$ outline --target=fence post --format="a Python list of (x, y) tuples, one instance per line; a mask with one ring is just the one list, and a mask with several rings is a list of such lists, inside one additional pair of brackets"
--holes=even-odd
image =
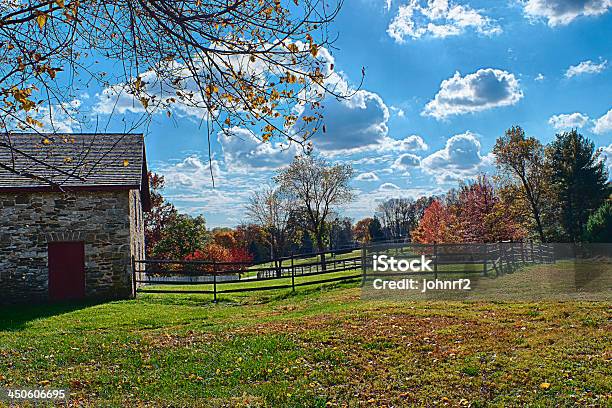
[(488, 245), (485, 241), (484, 246), (484, 250), (483, 269), (483, 275), (486, 276), (488, 275), (488, 264), (487, 266), (488, 260)]
[(363, 245), (361, 249), (361, 257), (362, 277), (362, 286), (364, 286), (366, 282), (366, 267), (367, 269), (366, 260), (366, 252), (365, 245)]
[(135, 300), (137, 293), (137, 285), (136, 262), (135, 258), (132, 254), (131, 260), (132, 268), (133, 289), (133, 296)]
[(217, 273), (216, 262), (213, 262), (213, 291), (214, 297), (213, 302), (216, 303), (217, 303)]
[(499, 242), (500, 265), (499, 267), (501, 274), (503, 274), (507, 271), (504, 270), (504, 264), (506, 260), (506, 256), (504, 244), (503, 242)]
[(437, 279), (438, 275), (438, 264), (437, 247), (437, 243), (438, 242), (434, 241), (433, 248), (434, 267), (434, 279)]
[(292, 252), (291, 254), (291, 268), (292, 286), (292, 292), (296, 291), (295, 290), (295, 273), (294, 260), (294, 256)]

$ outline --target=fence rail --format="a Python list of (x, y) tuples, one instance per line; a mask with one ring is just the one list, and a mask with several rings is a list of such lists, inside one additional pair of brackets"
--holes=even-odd
[[(357, 250), (347, 252), (345, 249), (286, 257), (260, 264), (221, 262), (170, 260), (133, 260), (134, 282), (134, 291), (141, 293), (163, 293), (212, 294), (216, 302), (218, 294), (283, 289), (293, 289), (303, 286), (348, 281), (359, 279), (365, 282), (366, 278), (377, 275), (373, 271), (373, 257), (368, 255), (394, 255), (406, 260), (425, 256), (433, 262), (433, 274), (437, 278), (439, 274), (479, 274), (496, 277), (512, 271), (523, 265), (554, 262), (554, 252), (553, 247), (545, 244), (529, 242), (502, 242), (479, 244), (427, 244), (397, 243), (373, 244), (361, 248), (361, 253), (348, 257), (335, 257), (339, 255), (348, 255)], [(247, 284), (285, 279), (285, 283), (242, 287), (235, 287), (234, 284)], [(432, 272), (404, 272), (390, 273), (385, 272), (384, 276), (396, 276), (428, 274)], [(163, 288), (163, 286), (187, 286), (188, 289)], [(196, 285), (211, 285), (210, 289), (192, 288)], [(344, 275), (329, 277), (324, 275), (337, 274), (348, 272)], [(320, 279), (308, 279), (320, 276)]]

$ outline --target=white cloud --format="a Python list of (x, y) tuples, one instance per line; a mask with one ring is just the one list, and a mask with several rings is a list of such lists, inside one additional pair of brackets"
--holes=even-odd
[(612, 5), (612, 0), (529, 0), (524, 3), (524, 10), (527, 17), (538, 19), (542, 18), (547, 20), (549, 26), (553, 27), (559, 25), (567, 25), (579, 16), (598, 16), (606, 13)]
[(406, 153), (399, 156), (393, 164), (392, 168), (400, 170), (407, 170), (414, 167), (419, 167), (421, 163), (421, 158), (414, 154)]
[(239, 171), (243, 172), (255, 169), (260, 170), (274, 170), (289, 164), (299, 152), (295, 144), (291, 145), (260, 141), (252, 132), (247, 129), (238, 127), (234, 127), (223, 131), (218, 132), (218, 139), (221, 145), (225, 164), (230, 171)]
[(610, 144), (610, 145), (602, 147), (601, 150), (602, 157), (604, 158), (609, 175), (609, 179), (612, 178), (612, 144)]
[(358, 175), (355, 179), (359, 181), (369, 181), (367, 182), (374, 181), (378, 181), (379, 179), (379, 177), (373, 172), (366, 172)]
[(537, 73), (539, 74), (535, 77), (535, 81), (542, 81), (546, 78), (545, 77), (542, 73)]
[(219, 182), (224, 176), (216, 159), (210, 162), (196, 154), (192, 154), (177, 162), (169, 163), (162, 163), (159, 167), (159, 172), (165, 177), (166, 183), (166, 188), (179, 191), (192, 190), (199, 191), (212, 187), (212, 176)]
[(607, 113), (602, 116), (594, 121), (593, 133), (600, 134), (606, 133), (612, 131), (612, 108)]
[(401, 108), (394, 106), (390, 106), (390, 110), (398, 117), (400, 118), (404, 118), (405, 116), (405, 111)]
[(492, 158), (487, 156), (482, 156), (480, 152), (481, 146), (479, 141), (476, 135), (468, 131), (465, 133), (456, 135), (448, 139), (444, 148), (435, 152), (421, 160), (421, 169), (426, 173), (435, 177), (438, 182), (443, 183), (473, 177), (484, 170), (485, 166), (489, 165)]
[(568, 114), (563, 114), (555, 115), (550, 118), (548, 122), (556, 129), (568, 129), (581, 128), (585, 126), (589, 121), (589, 117), (579, 112)]
[(458, 72), (452, 77), (442, 82), (439, 90), (434, 99), (425, 106), (422, 115), (435, 117), (437, 119), (443, 119), (448, 116), (481, 111), (503, 106), (514, 105), (523, 97), (523, 93), (519, 86), (519, 82), (512, 73), (498, 69), (488, 68), (479, 70), (464, 77)]
[(503, 30), (495, 21), (466, 5), (462, 5), (446, 0), (411, 0), (406, 4), (400, 6), (396, 15), (387, 29), (387, 34), (399, 43), (404, 43), (407, 38), (417, 39), (422, 37), (429, 36), (436, 38), (442, 38), (459, 35), (469, 30), (486, 35), (499, 34)]
[(378, 189), (380, 191), (389, 191), (400, 190), (400, 187), (392, 183), (388, 182), (381, 184)]
[(596, 74), (601, 72), (606, 68), (607, 64), (607, 60), (602, 61), (601, 63), (597, 64), (590, 60), (588, 60), (579, 63), (579, 64), (574, 66), (570, 66), (567, 70), (565, 74), (565, 78), (571, 78), (575, 76), (586, 74)]

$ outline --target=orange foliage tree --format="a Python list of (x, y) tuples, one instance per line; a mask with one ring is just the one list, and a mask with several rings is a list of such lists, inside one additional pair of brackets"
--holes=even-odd
[(413, 241), (421, 243), (497, 242), (505, 240), (520, 240), (526, 237), (526, 229), (522, 222), (522, 218), (506, 201), (502, 200), (494, 186), (486, 176), (479, 176), (474, 183), (463, 185), (455, 195), (445, 203), (440, 200), (436, 200), (426, 209), (422, 218), (412, 235)]
[(419, 243), (452, 242), (457, 242), (458, 238), (454, 232), (456, 225), (456, 218), (450, 209), (439, 200), (434, 200), (426, 209), (417, 227), (412, 233), (412, 241)]

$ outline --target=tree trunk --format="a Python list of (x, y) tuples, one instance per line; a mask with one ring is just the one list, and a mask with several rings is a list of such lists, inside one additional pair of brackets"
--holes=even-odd
[(541, 222), (541, 218), (539, 213), (539, 209), (533, 203), (532, 206), (534, 214), (534, 217), (536, 221), (537, 227), (538, 232), (540, 236), (541, 242), (544, 243), (546, 242), (545, 236), (543, 231), (543, 227)]
[(536, 226), (542, 243), (546, 242), (546, 239), (543, 230), (539, 209), (531, 190), (526, 180), (521, 177), (521, 180), (527, 196), (527, 198), (531, 206), (534, 218), (536, 222)]
[(316, 239), (317, 245), (317, 251), (320, 252), (320, 256), (319, 254), (321, 265), (322, 271), (326, 271), (326, 260), (324, 251), (325, 251), (324, 245), (323, 242), (322, 233), (318, 231)]

